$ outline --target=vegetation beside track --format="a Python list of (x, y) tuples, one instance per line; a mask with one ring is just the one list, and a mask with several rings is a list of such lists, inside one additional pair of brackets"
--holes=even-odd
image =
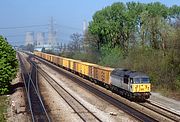
[(11, 84), (10, 84), (12, 80), (13, 79), (15, 78), (17, 71), (18, 66), (18, 62), (16, 58), (16, 53), (15, 51), (10, 44), (9, 45), (7, 41), (4, 37), (0, 36), (0, 95), (9, 93), (10, 91)]
[(6, 120), (5, 114), (7, 111), (8, 104), (7, 99), (7, 97), (5, 96), (0, 96), (0, 122), (5, 122)]
[(67, 47), (68, 52), (64, 52), (59, 55), (63, 56), (81, 60), (95, 63), (106, 66), (115, 67), (121, 67), (139, 71), (146, 73), (150, 76), (152, 82), (152, 86), (153, 90), (162, 92), (163, 94), (168, 96), (172, 96), (176, 95), (176, 98), (180, 98), (180, 78), (180, 35), (180, 6), (175, 5), (170, 7), (158, 2), (151, 3), (145, 4), (143, 3), (129, 2), (125, 4), (121, 2), (118, 2), (106, 7), (101, 10), (97, 11), (93, 16), (88, 28), (83, 38), (78, 34), (76, 33), (71, 36), (72, 40), (73, 40)]

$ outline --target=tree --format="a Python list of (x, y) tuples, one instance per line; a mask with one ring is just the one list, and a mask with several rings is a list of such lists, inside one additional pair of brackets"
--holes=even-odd
[(88, 63), (89, 62), (93, 62), (96, 63), (99, 61), (100, 55), (99, 57), (100, 53), (100, 48), (98, 42), (99, 42), (99, 38), (95, 35), (93, 35), (90, 33), (89, 32), (87, 29), (84, 34), (83, 42), (84, 52), (87, 58)]
[(99, 39), (99, 40), (97, 43), (98, 47), (99, 47), (105, 44), (110, 44), (113, 48), (117, 46), (121, 47), (124, 51), (127, 51), (131, 43), (135, 44), (137, 32), (138, 30), (138, 23), (140, 18), (140, 14), (143, 10), (144, 6), (144, 4), (132, 2), (127, 3), (126, 6), (124, 3), (118, 2), (120, 3), (115, 3), (110, 6), (106, 7), (105, 8), (101, 10), (96, 12), (93, 17), (93, 21), (91, 22), (90, 23), (89, 28), (89, 32), (94, 35), (97, 35)]
[(98, 50), (104, 44), (109, 44), (110, 41), (111, 46), (114, 47), (117, 45), (122, 46), (120, 47), (125, 48), (125, 42), (127, 38), (126, 37), (125, 30), (123, 29), (125, 24), (125, 16), (124, 14), (126, 10), (126, 6), (122, 3), (114, 3), (113, 5), (106, 7), (105, 8), (101, 10), (96, 12), (93, 17), (93, 21), (89, 23), (89, 32), (93, 35), (98, 36), (99, 40), (96, 42), (98, 46)]
[[(142, 46), (147, 45), (155, 49), (161, 49), (165, 50), (167, 41), (168, 33), (171, 32), (171, 25), (174, 20), (180, 18), (180, 7), (178, 6), (167, 7), (159, 2), (157, 2), (146, 4), (139, 3), (133, 2), (129, 2), (125, 4), (121, 2), (119, 2), (106, 7), (101, 10), (97, 11), (93, 16), (93, 20), (90, 22), (88, 31), (93, 35), (99, 39), (99, 40), (95, 42), (98, 47), (99, 50), (101, 46), (108, 44), (113, 48), (117, 46), (121, 47), (126, 53), (128, 51), (130, 47), (139, 43), (140, 42)], [(141, 38), (141, 43), (140, 41)]]
[(152, 3), (148, 4), (145, 6), (145, 10), (142, 12), (140, 17), (141, 17), (142, 24), (141, 25), (141, 34), (142, 44), (147, 43), (155, 49), (160, 49), (161, 47), (161, 43), (163, 39), (164, 33), (165, 35), (164, 29), (165, 25), (168, 32), (167, 26), (167, 22), (166, 20), (168, 16), (168, 8), (164, 5), (158, 2), (154, 3)]
[(82, 46), (82, 35), (78, 33), (73, 33), (70, 37), (72, 40), (69, 45), (70, 46), (70, 50), (73, 52), (80, 52), (82, 48), (83, 44)]
[(1, 35), (0, 38), (0, 94), (4, 94), (8, 92), (10, 87), (10, 83), (12, 80), (16, 75), (17, 70), (18, 66), (18, 62), (16, 58), (16, 53), (15, 51)]
[(174, 5), (171, 7), (170, 8), (169, 13), (170, 17), (176, 19), (180, 19), (180, 6)]

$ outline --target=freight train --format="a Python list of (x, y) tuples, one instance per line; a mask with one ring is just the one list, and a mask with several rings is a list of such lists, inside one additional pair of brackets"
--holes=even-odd
[(116, 68), (118, 69), (107, 67), (101, 66), (99, 65), (72, 59), (58, 56), (41, 52), (35, 51), (34, 54), (39, 57), (55, 64), (78, 75), (89, 80), (94, 82), (122, 96), (132, 100), (145, 100), (149, 98), (150, 97), (151, 85), (149, 78), (146, 74), (140, 72), (127, 70), (128, 69)]

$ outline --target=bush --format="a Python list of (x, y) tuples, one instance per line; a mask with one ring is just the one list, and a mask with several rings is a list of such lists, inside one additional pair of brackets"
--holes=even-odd
[(12, 80), (16, 75), (18, 64), (18, 62), (16, 58), (16, 53), (15, 51), (1, 35), (0, 37), (0, 94), (4, 94), (8, 92), (10, 87), (10, 83)]
[(116, 68), (120, 66), (120, 63), (118, 62), (121, 62), (123, 58), (123, 51), (118, 47), (112, 48), (107, 45), (106, 45), (102, 47), (101, 48), (101, 56), (99, 64), (102, 65), (110, 67), (112, 67)]
[(72, 57), (74, 59), (83, 61), (92, 63), (96, 63), (98, 60), (98, 55), (90, 54), (79, 52), (75, 53)]
[(180, 79), (178, 76), (177, 68), (174, 67), (174, 62), (171, 55), (173, 55), (169, 52), (165, 55), (164, 56), (164, 52), (160, 50), (156, 50), (148, 47), (141, 48), (143, 47), (139, 47), (137, 48), (131, 49), (126, 58), (126, 59), (120, 62), (120, 67), (128, 68), (129, 69), (143, 72), (149, 75), (154, 89), (159, 89), (174, 90), (178, 90), (176, 89), (180, 88)]
[(177, 76), (176, 80), (175, 81), (175, 85), (176, 89), (180, 91), (180, 76)]

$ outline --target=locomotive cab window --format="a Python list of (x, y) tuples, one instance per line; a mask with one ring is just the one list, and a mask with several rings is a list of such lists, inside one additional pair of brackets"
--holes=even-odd
[(149, 83), (149, 81), (150, 83), (149, 78), (141, 78), (141, 83)]
[(133, 83), (137, 84), (141, 83), (140, 80), (140, 78), (134, 78)]
[(124, 83), (128, 84), (128, 77), (124, 77)]
[(149, 81), (150, 83), (149, 78), (134, 78), (133, 81), (134, 84), (145, 83), (149, 83)]

